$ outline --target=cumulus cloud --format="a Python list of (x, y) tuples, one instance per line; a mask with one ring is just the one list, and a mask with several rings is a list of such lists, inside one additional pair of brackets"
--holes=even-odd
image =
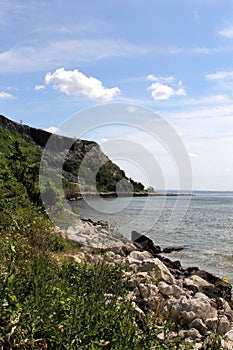
[(45, 84), (52, 84), (53, 88), (58, 90), (68, 95), (74, 95), (87, 97), (89, 99), (100, 101), (108, 101), (113, 100), (116, 96), (120, 94), (120, 89), (117, 87), (109, 88), (105, 88), (100, 80), (93, 77), (89, 77), (85, 75), (77, 69), (73, 70), (66, 70), (63, 68), (59, 68), (53, 73), (47, 73), (45, 77)]
[(177, 83), (175, 83), (175, 79), (173, 76), (165, 77), (156, 77), (155, 75), (151, 74), (147, 76), (147, 80), (154, 82), (148, 87), (148, 91), (151, 91), (152, 97), (156, 100), (167, 100), (174, 96), (185, 96), (186, 94), (184, 86), (183, 85), (181, 80)]
[(12, 99), (13, 97), (13, 95), (9, 93), (2, 91), (0, 91), (0, 99), (3, 99), (1, 100), (6, 99)]
[(51, 126), (45, 130), (53, 134), (57, 134), (61, 132), (62, 131), (58, 128), (54, 126)]

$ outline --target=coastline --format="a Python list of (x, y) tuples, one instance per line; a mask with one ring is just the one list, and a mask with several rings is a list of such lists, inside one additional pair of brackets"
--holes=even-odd
[(106, 198), (127, 197), (176, 197), (180, 197), (187, 196), (189, 197), (194, 195), (191, 193), (175, 193), (171, 192), (165, 193), (153, 192), (155, 193), (141, 192), (111, 192), (76, 192), (72, 191), (70, 192), (66, 192), (65, 194), (65, 198), (71, 201), (80, 200), (87, 198), (93, 198), (93, 199), (101, 197), (102, 198)]
[(228, 281), (194, 266), (183, 268), (180, 261), (171, 261), (164, 253), (182, 248), (177, 246), (169, 247), (163, 250), (148, 237), (134, 232), (134, 240), (128, 240), (117, 230), (109, 228), (107, 224), (81, 219), (63, 234), (67, 239), (76, 241), (80, 248), (79, 252), (68, 257), (74, 262), (84, 264), (96, 264), (100, 263), (109, 264), (113, 266), (120, 265), (129, 284), (130, 291), (127, 297), (133, 304), (141, 319), (146, 319), (149, 311), (152, 318), (161, 319), (161, 331), (157, 336), (162, 340), (164, 335), (163, 330), (167, 320), (176, 326), (171, 329), (166, 329), (166, 337), (171, 340), (179, 337), (183, 345), (191, 343), (194, 349), (203, 349), (203, 345), (212, 344), (214, 337), (218, 337), (222, 349), (233, 349), (233, 305), (231, 293), (233, 287)]

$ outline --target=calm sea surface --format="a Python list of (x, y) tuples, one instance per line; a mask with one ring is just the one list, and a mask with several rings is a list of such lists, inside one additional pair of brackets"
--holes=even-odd
[(227, 277), (232, 284), (233, 282), (233, 192), (194, 192), (192, 197), (143, 197), (108, 199), (108, 200), (97, 199), (88, 201), (79, 201), (71, 204), (79, 209), (80, 213), (84, 217), (102, 221), (108, 220), (113, 226), (120, 225), (120, 230), (126, 237), (131, 238), (131, 230), (135, 230), (142, 234), (147, 234), (157, 244), (163, 248), (172, 245), (179, 245), (184, 246), (185, 250), (167, 255), (170, 259), (174, 260), (179, 259), (184, 267), (193, 266), (197, 266), (215, 274), (221, 277)]

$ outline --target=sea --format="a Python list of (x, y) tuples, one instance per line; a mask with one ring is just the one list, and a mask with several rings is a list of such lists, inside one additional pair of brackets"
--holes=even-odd
[(88, 199), (72, 202), (71, 206), (78, 210), (81, 216), (96, 221), (106, 222), (109, 227), (118, 228), (120, 232), (130, 239), (133, 230), (141, 234), (145, 234), (153, 240), (155, 244), (163, 248), (170, 246), (181, 246), (185, 249), (165, 255), (172, 260), (179, 260), (183, 267), (197, 266), (222, 278), (228, 278), (229, 282), (233, 284), (233, 192), (194, 191), (191, 195), (138, 197), (120, 197), (113, 199)]

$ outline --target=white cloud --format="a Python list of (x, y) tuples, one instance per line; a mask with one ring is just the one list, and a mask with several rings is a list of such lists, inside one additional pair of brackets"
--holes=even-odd
[(223, 36), (227, 38), (231, 38), (229, 39), (233, 38), (233, 27), (232, 25), (228, 27), (223, 29), (218, 32), (221, 36)]
[(130, 113), (134, 113), (138, 111), (138, 108), (136, 107), (137, 106), (131, 105), (127, 107), (127, 111)]
[(151, 91), (152, 97), (156, 100), (167, 100), (174, 96), (184, 96), (187, 94), (186, 93), (181, 80), (176, 84), (174, 83), (175, 79), (173, 76), (165, 77), (157, 77), (152, 74), (151, 74), (147, 76), (147, 80), (151, 81), (155, 81), (148, 87), (148, 91)]
[(51, 133), (56, 134), (60, 133), (62, 131), (60, 129), (54, 126), (50, 126), (49, 128), (45, 129), (47, 131)]
[(87, 97), (88, 99), (100, 101), (109, 101), (113, 100), (116, 96), (120, 94), (120, 89), (117, 87), (110, 88), (106, 88), (103, 86), (101, 81), (93, 77), (88, 77), (76, 69), (67, 71), (63, 68), (59, 68), (53, 73), (47, 73), (45, 77), (45, 84), (52, 84), (54, 88), (68, 95), (74, 95)]
[(221, 80), (231, 78), (233, 78), (233, 71), (218, 71), (220, 72), (216, 72), (211, 74), (206, 74), (205, 77), (207, 80)]
[(13, 97), (13, 95), (9, 93), (2, 91), (0, 91), (0, 99), (12, 99)]
[(55, 66), (68, 65), (73, 65), (77, 63), (77, 58), (79, 62), (87, 62), (112, 57), (125, 57), (139, 55), (143, 55), (151, 51), (151, 48), (133, 45), (125, 41), (118, 41), (103, 39), (81, 39), (77, 40), (56, 40), (48, 42), (46, 44), (39, 46), (23, 46), (0, 52), (0, 72), (24, 72), (39, 71), (51, 69)]
[(36, 92), (37, 91), (45, 89), (45, 86), (44, 85), (36, 85), (35, 88)]
[(151, 74), (147, 76), (147, 80), (152, 81), (158, 81), (159, 79), (159, 78), (152, 74)]

